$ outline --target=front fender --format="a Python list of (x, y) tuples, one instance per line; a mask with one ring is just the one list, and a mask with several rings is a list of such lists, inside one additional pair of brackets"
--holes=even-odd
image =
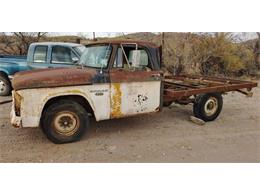
[(43, 103), (40, 109), (40, 113), (42, 114), (46, 104), (51, 100), (55, 98), (61, 97), (72, 96), (78, 96), (82, 97), (88, 102), (92, 109), (94, 113), (95, 116), (95, 106), (91, 98), (88, 94), (83, 92), (79, 90), (66, 90), (68, 91), (53, 93), (47, 95), (49, 96), (47, 96), (43, 99)]
[[(51, 99), (64, 96), (80, 96), (84, 98), (88, 102), (94, 113), (95, 118), (97, 121), (109, 119), (110, 117), (110, 84), (100, 84), (98, 85), (84, 85), (78, 86), (58, 87), (42, 88), (26, 89), (17, 91), (21, 97), (22, 101), (21, 102), (21, 111), (22, 123), (23, 127), (38, 127), (40, 123), (41, 116), (45, 106)], [(96, 90), (104, 92), (102, 96), (98, 95), (97, 94)]]

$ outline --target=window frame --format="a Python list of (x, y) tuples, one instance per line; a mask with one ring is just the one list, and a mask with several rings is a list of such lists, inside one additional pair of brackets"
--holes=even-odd
[[(111, 68), (114, 69), (124, 69), (124, 66), (120, 67), (114, 67), (114, 63), (117, 57), (117, 54), (119, 47), (120, 49), (122, 44), (123, 49), (125, 47), (137, 47), (137, 49), (144, 50), (146, 52), (148, 59), (148, 64), (147, 66), (153, 70), (154, 70), (154, 66), (153, 62), (151, 58), (151, 53), (150, 55), (149, 49), (148, 49), (144, 46), (140, 45), (136, 43), (123, 43), (119, 44), (118, 44), (115, 50), (116, 50), (115, 52), (114, 61), (113, 59)], [(123, 61), (122, 59), (123, 62), (125, 57), (122, 50), (122, 57)]]

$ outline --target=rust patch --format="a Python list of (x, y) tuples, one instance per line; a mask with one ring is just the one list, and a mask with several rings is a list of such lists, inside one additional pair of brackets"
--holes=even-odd
[(108, 40), (104, 40), (91, 43), (87, 43), (86, 45), (89, 46), (93, 45), (106, 44), (138, 44), (140, 46), (148, 46), (152, 48), (159, 48), (159, 46), (151, 42), (138, 40), (121, 39), (110, 39)]
[(93, 84), (93, 80), (96, 74), (97, 74), (95, 70), (87, 68), (82, 69), (74, 68), (55, 68), (51, 69), (48, 69), (29, 71), (20, 72), (16, 74), (15, 75), (12, 84), (14, 89), (17, 90), (23, 89), (38, 88), (58, 87), (71, 86), (80, 85)]
[(153, 81), (157, 81), (161, 79), (160, 76), (160, 71), (155, 71), (151, 72), (145, 71), (134, 71), (122, 69), (111, 69), (110, 74), (110, 78), (112, 83), (132, 82), (138, 82)]
[(14, 100), (14, 104), (15, 112), (17, 116), (20, 116), (21, 112), (21, 104), (22, 98), (18, 93), (14, 92), (13, 94)]
[(121, 111), (121, 105), (122, 101), (121, 99), (122, 93), (120, 87), (120, 83), (114, 83), (113, 85), (112, 83), (113, 90), (114, 88), (114, 93), (111, 99), (111, 118), (118, 118), (123, 116), (122, 112)]

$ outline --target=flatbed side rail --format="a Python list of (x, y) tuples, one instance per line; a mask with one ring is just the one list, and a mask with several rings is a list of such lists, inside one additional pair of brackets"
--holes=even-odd
[(189, 76), (166, 76), (164, 79), (164, 97), (165, 101), (172, 101), (190, 97), (190, 96), (195, 95), (206, 93), (211, 93), (218, 92), (222, 93), (232, 91), (238, 91), (244, 94), (248, 94), (247, 93), (246, 91), (242, 91), (242, 89), (246, 89), (247, 91), (251, 91), (252, 88), (257, 87), (257, 83), (248, 81), (243, 81), (231, 79), (223, 78), (211, 77)]

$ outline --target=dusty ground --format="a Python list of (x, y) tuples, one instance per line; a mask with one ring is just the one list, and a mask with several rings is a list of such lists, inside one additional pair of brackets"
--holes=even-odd
[[(80, 142), (63, 145), (56, 145), (48, 141), (40, 129), (17, 129), (12, 127), (9, 122), (9, 116), (10, 104), (0, 105), (0, 162), (260, 162), (260, 87), (254, 90), (255, 93), (253, 98), (249, 98), (237, 93), (231, 93), (224, 97), (224, 107), (220, 116), (216, 121), (208, 123), (203, 126), (199, 126), (189, 121), (189, 116), (192, 115), (192, 107), (188, 106), (174, 107), (171, 109), (166, 108), (162, 113), (124, 119), (105, 121), (97, 123), (92, 121), (90, 130), (83, 138)], [(0, 101), (7, 99), (2, 97)]]

